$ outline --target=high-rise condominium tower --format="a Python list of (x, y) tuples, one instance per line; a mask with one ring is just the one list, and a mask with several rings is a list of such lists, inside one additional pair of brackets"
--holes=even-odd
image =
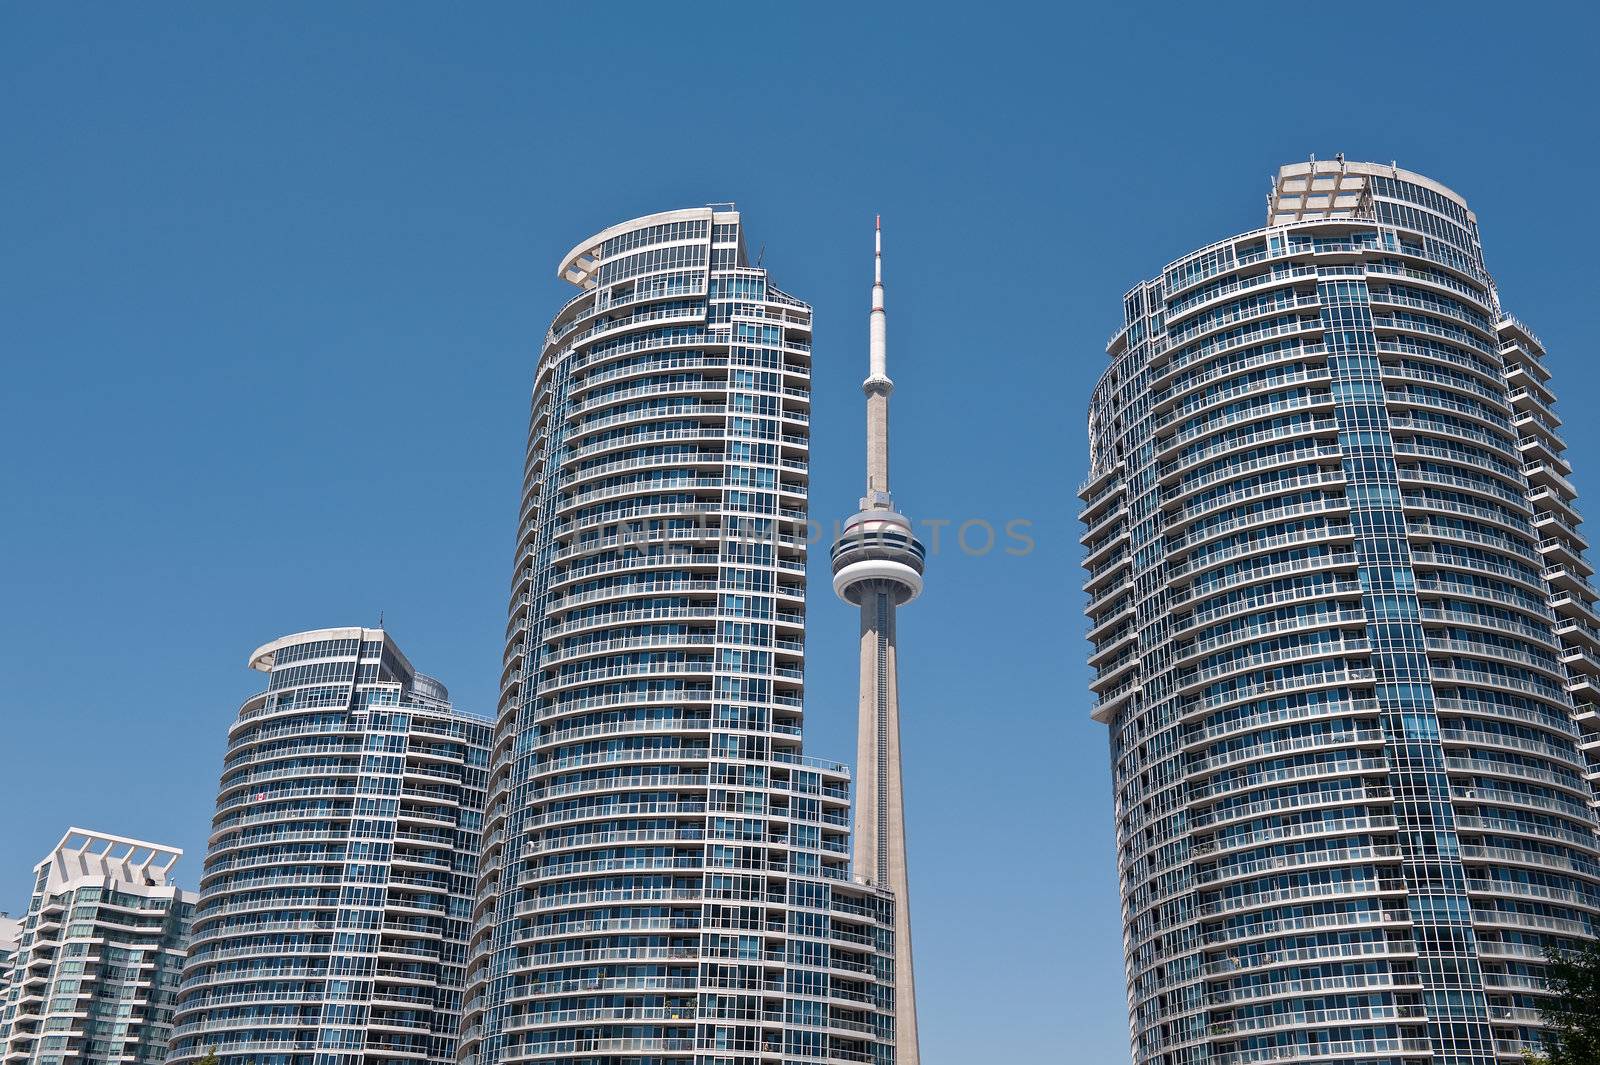
[(670, 1065), (893, 1060), (894, 906), (889, 894), (849, 876), (848, 779), (843, 767), (801, 755), (811, 343), (811, 308), (771, 286), (766, 270), (749, 264), (739, 214), (727, 205), (644, 216), (600, 232), (571, 251), (558, 271), (580, 291), (555, 317), (537, 365), (468, 990), (463, 1065), (522, 1061)]
[(269, 676), (267, 690), (247, 699), (231, 726), (169, 1062), (196, 1062), (214, 1048), (221, 1065), (371, 1065), (395, 1062), (454, 1063), (466, 945), (485, 788), (490, 722), (452, 710), (443, 684), (415, 670), (385, 630), (354, 627), (317, 630), (280, 638), (255, 650), (248, 663)]
[(0, 1060), (9, 1065), (159, 1065), (164, 1059), (172, 1026), (172, 1012), (195, 895), (178, 888), (170, 877), (181, 850), (71, 827), (53, 852), (37, 865), (34, 893), (14, 943), (0, 944), (0, 957), (12, 948), (10, 978), (0, 981), (7, 996), (0, 1004)]
[(919, 595), (923, 587), (924, 549), (913, 535), (910, 522), (895, 510), (888, 484), (888, 404), (893, 385), (887, 374), (887, 348), (880, 224), (875, 235), (875, 268), (869, 324), (869, 374), (862, 386), (867, 399), (866, 490), (858, 512), (848, 519), (832, 552), (835, 593), (860, 609), (860, 663), (858, 721), (858, 783), (854, 873), (859, 880), (890, 892), (896, 901), (895, 958), (896, 1061), (901, 1065), (916, 1065), (919, 1059), (914, 988), (900, 744), (896, 630), (897, 608)]
[(1544, 950), (1593, 936), (1600, 897), (1583, 736), (1594, 727), (1595, 602), (1538, 338), (1503, 311), (1482, 260), (1476, 219), (1457, 194), (1416, 173), (1340, 159), (1283, 167), (1271, 193), (1267, 226), (1190, 253), (1131, 291), (1090, 409), (1091, 475), (1082, 492), (1097, 719), (1110, 727), (1132, 1044), (1136, 1062), (1371, 1062), (1491, 1065), (1538, 1041)]

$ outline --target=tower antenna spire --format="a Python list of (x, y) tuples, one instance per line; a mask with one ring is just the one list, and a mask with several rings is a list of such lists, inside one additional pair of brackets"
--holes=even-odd
[(862, 503), (863, 509), (891, 506), (888, 464), (888, 399), (894, 385), (887, 373), (886, 313), (882, 269), (882, 228), (880, 214), (875, 221), (874, 281), (871, 292), (871, 308), (869, 314), (869, 374), (862, 386), (867, 399), (867, 491)]
[(882, 287), (882, 261), (881, 214), (875, 216), (875, 285)]

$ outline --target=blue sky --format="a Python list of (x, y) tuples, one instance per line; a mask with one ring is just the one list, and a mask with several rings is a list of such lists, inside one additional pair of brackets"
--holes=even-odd
[[(1597, 310), (1593, 18), (1587, 7), (1161, 5), (907, 7), (887, 5), (173, 5), (7, 5), (0, 12), (0, 83), (6, 150), (0, 173), (0, 353), (5, 371), (0, 558), (0, 754), (8, 784), (0, 818), (0, 910), (24, 908), (31, 866), (71, 823), (183, 845), (186, 884), (197, 879), (227, 724), (258, 678), (243, 663), (257, 643), (301, 628), (386, 621), (416, 664), (448, 682), (462, 707), (493, 712), (532, 364), (550, 315), (569, 295), (553, 275), (559, 255), (589, 232), (644, 212), (735, 199), (777, 282), (817, 308), (813, 515), (846, 515), (858, 492), (872, 214), (884, 215), (894, 401), (895, 494), (913, 517), (1033, 522), (1032, 554), (969, 556), (946, 542), (930, 566), (929, 592), (902, 616), (902, 678), (924, 1059), (931, 1065), (1127, 1060), (1106, 738), (1088, 717), (1074, 488), (1085, 472), (1083, 410), (1126, 289), (1186, 250), (1261, 224), (1269, 173), (1310, 153), (1399, 162), (1456, 188), (1475, 206), (1504, 301), (1548, 341), (1583, 490), (1592, 484)], [(826, 593), (811, 600), (808, 749), (848, 757), (853, 749), (854, 618)]]

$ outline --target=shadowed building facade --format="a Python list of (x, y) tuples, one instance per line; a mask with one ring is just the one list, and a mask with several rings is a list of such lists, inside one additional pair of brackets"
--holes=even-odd
[(1136, 1063), (1351, 1061), (1491, 1065), (1538, 1044), (1544, 951), (1591, 937), (1600, 900), (1587, 751), (1594, 718), (1595, 601), (1538, 337), (1504, 312), (1483, 262), (1476, 218), (1452, 190), (1407, 170), (1340, 159), (1285, 166), (1274, 180), (1267, 226), (1194, 251), (1130, 293), (1089, 413), (1091, 471), (1082, 493), (1096, 718), (1110, 729), (1132, 1044)]

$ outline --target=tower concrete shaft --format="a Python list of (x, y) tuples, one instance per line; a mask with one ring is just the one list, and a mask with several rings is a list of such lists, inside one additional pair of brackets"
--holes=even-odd
[(896, 1065), (915, 1065), (919, 1060), (902, 779), (896, 643), (896, 603), (902, 587), (891, 581), (874, 581), (860, 587), (860, 692), (858, 708), (858, 785), (854, 858), (857, 876), (892, 893), (896, 903), (895, 945), (896, 1033)]
[(858, 715), (858, 785), (854, 848), (854, 877), (893, 896), (897, 913), (894, 928), (896, 1065), (917, 1065), (919, 1058), (910, 919), (897, 674), (896, 611), (921, 592), (925, 553), (906, 518), (894, 510), (889, 487), (888, 454), (888, 401), (893, 385), (886, 368), (886, 334), (880, 225), (876, 236), (875, 271), (870, 318), (870, 372), (863, 384), (867, 409), (867, 490), (859, 512), (849, 519), (833, 551), (834, 591), (860, 609), (860, 677)]

